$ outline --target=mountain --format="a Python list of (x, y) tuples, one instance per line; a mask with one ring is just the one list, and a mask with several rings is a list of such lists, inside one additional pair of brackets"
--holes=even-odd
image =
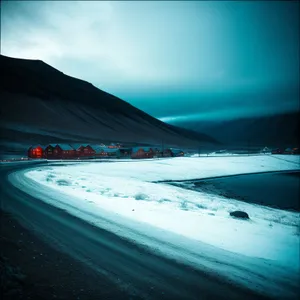
[(175, 124), (179, 126), (197, 131), (203, 131), (214, 138), (223, 143), (223, 146), (228, 148), (233, 147), (244, 147), (253, 146), (262, 147), (266, 146), (271, 147), (293, 147), (300, 146), (299, 136), (300, 136), (300, 112), (291, 112), (259, 117), (245, 118), (227, 121), (215, 121), (209, 122), (205, 121), (189, 122), (188, 121)]
[(208, 135), (176, 127), (162, 122), (149, 115), (117, 97), (103, 91), (85, 81), (68, 76), (40, 60), (29, 60), (12, 58), (0, 55), (1, 75), (0, 87), (1, 105), (1, 138), (2, 148), (8, 148), (25, 149), (28, 145), (38, 143), (42, 144), (60, 142), (81, 142), (96, 143), (113, 141), (136, 144), (162, 144), (177, 147), (197, 147), (201, 145), (213, 145), (217, 142)]

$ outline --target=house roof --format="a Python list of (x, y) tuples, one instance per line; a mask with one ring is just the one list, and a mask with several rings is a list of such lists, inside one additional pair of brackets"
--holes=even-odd
[(183, 152), (183, 150), (179, 149), (173, 149), (172, 147), (171, 151), (175, 154), (177, 154)]
[(110, 148), (98, 146), (94, 146), (93, 148), (96, 152), (97, 153), (105, 152), (108, 153), (113, 153), (119, 151), (119, 149), (117, 148)]
[(78, 143), (74, 144), (69, 144), (76, 150), (78, 150), (81, 146), (84, 147), (91, 146), (93, 148), (90, 144), (81, 144)]
[(56, 144), (63, 150), (76, 150), (69, 144)]
[(117, 148), (103, 148), (104, 152), (111, 153), (118, 152), (119, 149)]
[(71, 144), (72, 147), (76, 150), (82, 146), (82, 144)]
[(37, 144), (30, 146), (30, 148), (28, 149), (35, 148), (39, 147), (44, 148), (43, 145)]
[(47, 148), (49, 146), (53, 147), (53, 148), (58, 144), (48, 144), (44, 147)]
[(154, 149), (151, 147), (133, 147), (132, 150), (132, 152), (136, 152), (141, 149), (142, 149), (146, 152), (150, 152), (149, 151)]
[(99, 153), (103, 151), (104, 151), (104, 147), (102, 146), (92, 146), (92, 148), (97, 152), (95, 153)]
[(160, 151), (160, 152), (165, 151), (169, 151), (172, 149), (165, 147), (167, 148), (161, 147), (156, 147), (152, 148), (151, 146), (151, 150), (152, 149), (155, 151)]

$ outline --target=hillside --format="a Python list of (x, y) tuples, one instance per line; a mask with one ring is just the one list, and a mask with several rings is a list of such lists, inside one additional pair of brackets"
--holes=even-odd
[(39, 60), (31, 60), (10, 58), (0, 55), (1, 73), (0, 89), (1, 101), (1, 138), (2, 148), (25, 149), (28, 145), (38, 143), (65, 142), (86, 142), (95, 143), (116, 141), (126, 143), (161, 144), (182, 147), (196, 147), (200, 145), (214, 145), (216, 141), (207, 135), (179, 128), (162, 122), (118, 98), (97, 88), (88, 82), (68, 76), (43, 62)]
[(213, 122), (200, 121), (194, 122), (184, 122), (176, 123), (176, 125), (181, 126), (188, 129), (192, 129), (196, 131), (203, 131), (221, 142), (227, 147), (261, 146), (278, 147), (295, 147), (300, 145), (299, 139), (300, 133), (300, 112), (295, 112), (293, 113), (287, 113), (258, 117), (236, 119), (236, 120)]

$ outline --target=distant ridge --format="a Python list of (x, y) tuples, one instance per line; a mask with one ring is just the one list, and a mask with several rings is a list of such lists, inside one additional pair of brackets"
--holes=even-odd
[(235, 119), (237, 120), (208, 122), (204, 121), (190, 122), (189, 121), (177, 123), (178, 125), (188, 129), (205, 132), (211, 136), (222, 142), (225, 147), (249, 147), (253, 146), (286, 147), (300, 147), (300, 111), (297, 112), (283, 113), (266, 116)]

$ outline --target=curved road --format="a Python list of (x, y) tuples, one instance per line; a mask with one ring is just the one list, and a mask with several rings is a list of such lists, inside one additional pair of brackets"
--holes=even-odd
[(38, 228), (37, 232), (43, 233), (42, 238), (68, 253), (103, 275), (116, 279), (129, 295), (135, 295), (145, 299), (267, 299), (249, 290), (241, 287), (222, 279), (222, 277), (209, 274), (205, 271), (197, 270), (175, 261), (157, 255), (108, 231), (96, 227), (57, 208), (47, 204), (25, 193), (11, 185), (7, 178), (9, 173), (31, 167), (24, 163), (20, 165), (2, 165), (0, 173), (1, 201), (1, 208), (5, 211), (11, 212), (17, 219), (21, 220), (21, 224), (28, 228)]

